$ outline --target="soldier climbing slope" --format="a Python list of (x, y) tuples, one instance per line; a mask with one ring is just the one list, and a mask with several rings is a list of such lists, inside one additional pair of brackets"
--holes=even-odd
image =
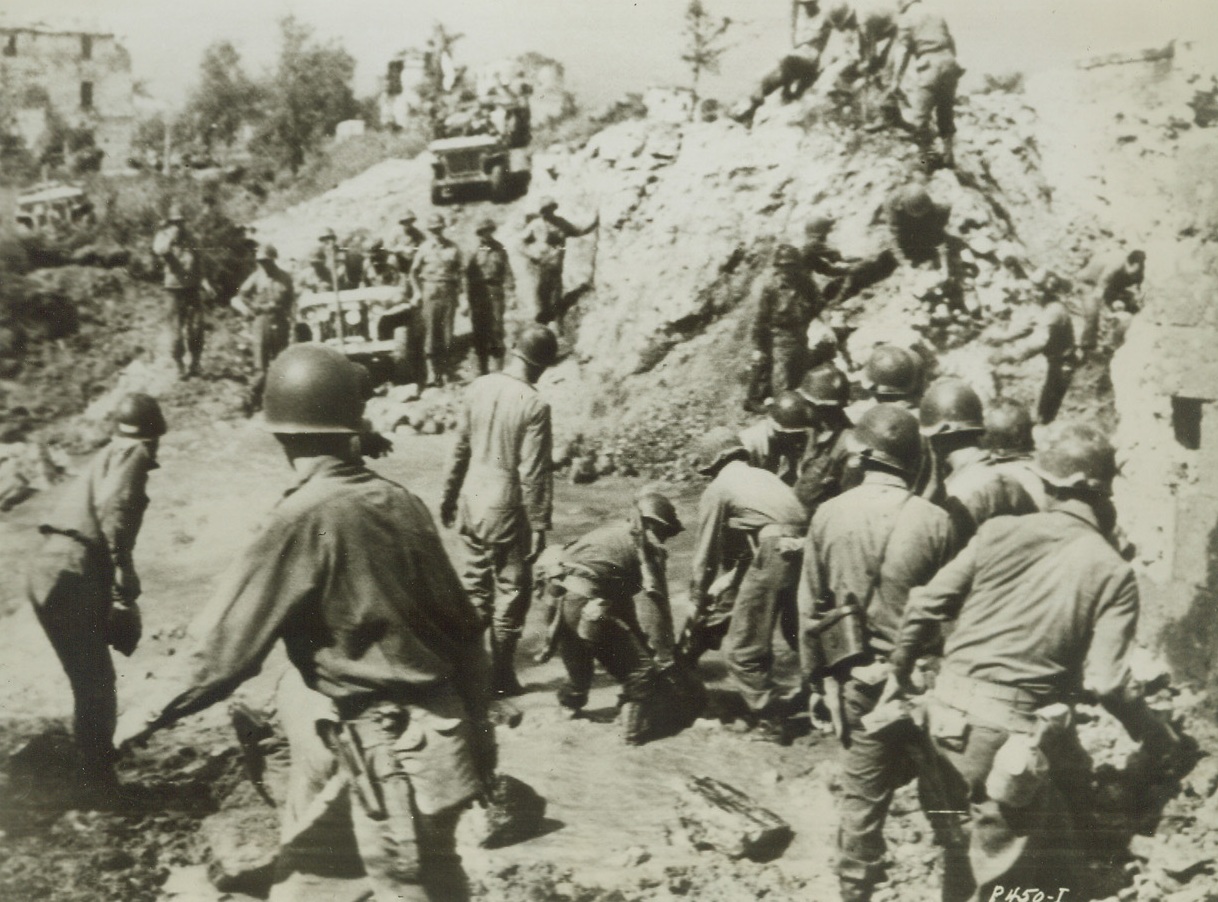
[(1073, 377), (1077, 360), (1077, 352), (1073, 322), (1066, 307), (1048, 288), (1049, 274), (1040, 271), (1033, 274), (1032, 280), (1038, 289), (1036, 298), (1039, 308), (1031, 322), (1021, 329), (1012, 330), (998, 340), (1004, 347), (992, 356), (992, 362), (999, 363), (1008, 361), (1019, 362), (1042, 354), (1046, 362), (1046, 371), (1037, 405), (1037, 418), (1040, 423), (1047, 424), (1056, 419)]
[(808, 325), (821, 313), (821, 299), (815, 285), (803, 270), (800, 254), (792, 245), (781, 244), (775, 249), (770, 266), (761, 278), (757, 292), (757, 309), (752, 329), (754, 347), (753, 361), (758, 374), (757, 383), (768, 375), (768, 392), (757, 391), (761, 385), (755, 385), (752, 392), (756, 398), (794, 389), (803, 378)]
[(954, 109), (958, 82), (963, 70), (956, 61), (954, 40), (944, 18), (926, 9), (921, 0), (899, 0), (899, 10), (897, 44), (900, 48), (899, 61), (895, 63), (893, 91), (899, 86), (912, 61), (913, 65), (913, 81), (905, 89), (909, 101), (914, 136), (928, 161), (932, 151), (936, 132), (942, 143), (941, 158), (944, 166), (951, 168), (955, 166), (954, 147), (955, 126)]
[(540, 324), (558, 322), (560, 330), (564, 314), (563, 271), (566, 240), (591, 234), (599, 224), (599, 213), (585, 228), (579, 228), (557, 214), (558, 204), (552, 197), (542, 197), (538, 203), (536, 216), (529, 222), (521, 241), (522, 251), (531, 264), (535, 293), (535, 321)]
[(463, 582), (480, 615), (484, 627), (490, 627), (493, 690), (502, 696), (523, 692), (515, 674), (514, 657), (531, 599), (531, 567), (543, 550), (551, 523), (553, 494), (551, 409), (533, 385), (557, 359), (557, 339), (547, 327), (535, 325), (523, 331), (503, 371), (476, 378), (465, 391), (457, 441), (447, 473), (440, 510), (441, 521), (448, 528), (456, 527), (464, 547)]

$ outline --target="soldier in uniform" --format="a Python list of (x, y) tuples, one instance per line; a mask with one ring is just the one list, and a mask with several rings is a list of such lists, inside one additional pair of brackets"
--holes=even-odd
[(401, 228), (390, 244), (389, 250), (394, 260), (407, 294), (403, 300), (410, 300), (413, 289), (409, 277), (416, 253), (426, 239), (426, 235), (416, 227), (417, 217), (412, 211), (406, 211), (398, 222)]
[[(184, 215), (180, 206), (175, 202), (170, 208), (164, 226), (154, 237), (153, 252), (161, 261), (163, 268), (163, 284), (169, 296), (168, 324), (170, 353), (183, 377), (198, 376), (205, 335), (203, 297), (213, 293), (210, 284), (204, 276), (201, 257), (192, 237), (186, 228)], [(184, 361), (189, 356), (189, 366)]]
[(916, 178), (896, 189), (885, 202), (884, 217), (889, 226), (893, 247), (901, 259), (913, 267), (933, 262), (934, 268), (946, 274), (948, 269), (946, 228), (950, 219), (951, 205), (935, 203), (922, 181)]
[[(900, 0), (896, 44), (903, 49), (895, 67), (894, 88), (899, 85), (909, 65), (913, 61), (914, 83), (905, 89), (909, 100), (914, 135), (925, 155), (933, 148), (936, 129), (942, 143), (942, 159), (945, 166), (954, 168), (954, 138), (955, 132), (954, 107), (958, 82), (963, 70), (956, 61), (954, 40), (944, 19), (926, 9), (920, 0)], [(932, 128), (932, 115), (937, 127)]]
[(419, 247), (412, 264), (409, 278), (421, 307), (425, 344), (424, 350), (430, 370), (430, 380), (437, 385), (444, 385), (444, 373), (451, 336), (451, 318), (456, 308), (462, 280), (462, 258), (459, 248), (445, 236), (446, 224), (441, 214), (434, 214), (428, 222), (429, 238)]
[(554, 640), (568, 676), (558, 693), (559, 704), (576, 714), (586, 706), (596, 660), (622, 685), (624, 740), (629, 744), (640, 744), (678, 725), (683, 713), (674, 709), (681, 703), (676, 692), (673, 621), (667, 586), (665, 543), (684, 529), (670, 500), (651, 491), (638, 497), (629, 517), (595, 529), (559, 551), (549, 569), (547, 591), (554, 604), (550, 622)]
[(508, 256), (504, 247), (494, 236), (496, 225), (492, 219), (486, 218), (479, 225), (476, 232), (480, 240), (466, 267), (466, 291), (480, 376), (488, 373), (488, 362), (493, 359), (496, 371), (503, 369), (505, 349), (505, 313), (507, 284), (512, 277)]
[(1114, 259), (1104, 260), (1090, 268), (1083, 276), (1083, 281), (1094, 283), (1097, 289), (1083, 297), (1078, 343), (1080, 352), (1085, 356), (1091, 355), (1097, 347), (1101, 312), (1106, 305), (1129, 317), (1140, 309), (1146, 256), (1144, 251), (1135, 249)]
[(545, 548), (546, 534), (551, 527), (553, 489), (551, 415), (549, 406), (533, 385), (557, 357), (557, 339), (545, 326), (532, 326), (523, 332), (502, 372), (479, 377), (470, 384), (464, 396), (457, 441), (445, 480), (440, 516), (446, 528), (456, 526), (466, 554), (461, 578), (485, 626), (490, 626), (493, 690), (502, 696), (523, 692), (515, 674), (514, 657), (531, 599), (531, 566)]
[(982, 523), (995, 516), (1028, 514), (1037, 511), (1036, 502), (1019, 481), (997, 466), (997, 462), (981, 445), (984, 432), (983, 405), (976, 393), (963, 380), (946, 378), (935, 382), (923, 395), (919, 411), (922, 435), (929, 441), (944, 477), (945, 507), (952, 517), (957, 534), (962, 544), (968, 541)]
[(255, 409), (260, 405), (267, 372), (272, 361), (289, 344), (294, 313), (295, 293), (291, 276), (277, 265), (278, 253), (274, 246), (268, 243), (260, 246), (257, 256), (258, 267), (245, 281), (232, 300), (232, 307), (251, 319), (250, 334), (256, 374), (255, 381), (250, 390), (250, 408)]
[[(191, 628), (193, 669), (189, 681), (164, 700), (124, 713), (119, 736), (132, 743), (226, 697), (257, 670), (280, 638), (305, 684), (329, 702), (312, 715), (317, 732), (332, 751), (349, 800), (350, 830), (372, 890), (361, 897), (382, 900), (466, 900), (470, 896), (455, 844), (455, 827), (465, 803), (483, 791), (494, 773), (496, 750), (493, 728), (488, 720), (487, 663), (477, 614), (462, 589), (425, 506), (411, 492), (367, 469), (358, 451), (363, 404), (358, 370), (338, 350), (315, 344), (295, 344), (271, 365), (266, 388), (266, 418), (299, 481), (275, 507), (268, 522)], [(270, 899), (288, 902), (335, 899), (334, 892), (301, 861), (279, 872)]]
[(972, 820), (967, 848), (947, 848), (943, 897), (950, 902), (997, 897), (996, 886), (1047, 887), (1078, 891), (1072, 816), (1061, 793), (1080, 779), (1069, 706), (1087, 688), (1149, 753), (1154, 774), (1169, 767), (1180, 742), (1171, 729), (1150, 712), (1130, 672), (1129, 658), (1140, 608), (1136, 576), (1109, 543), (1116, 516), (1109, 496), (1116, 469), (1114, 449), (1102, 435), (1087, 426), (1058, 425), (1036, 458), (1049, 495), (1049, 509), (1029, 516), (996, 518), (983, 524), (970, 544), (925, 586), (912, 592), (890, 660), (891, 675), (885, 698), (912, 690), (910, 676), (917, 658), (933, 651), (942, 624), (955, 623), (946, 641), (942, 667), (929, 696), (927, 718), (933, 744), (947, 770), (943, 784), (951, 797), (937, 800), (937, 808)]
[(705, 436), (700, 450), (698, 472), (711, 480), (700, 502), (690, 593), (694, 612), (685, 625), (679, 647), (683, 660), (692, 666), (706, 649), (717, 647), (726, 636), (728, 672), (747, 707), (754, 736), (764, 741), (785, 742), (784, 710), (789, 702), (774, 679), (772, 641), (775, 626), (780, 624), (790, 646), (796, 647), (795, 593), (798, 582), (799, 552), (807, 525), (807, 513), (790, 488), (771, 472), (751, 466), (744, 446), (731, 430), (720, 426)]
[(1032, 465), (1032, 456), (1035, 449), (1032, 418), (1024, 406), (1010, 399), (999, 399), (987, 407), (984, 421), (985, 431), (982, 443), (996, 466), (1007, 476), (1018, 481), (1040, 511), (1046, 508), (1046, 496), (1043, 482), (1036, 474)]
[(314, 279), (320, 291), (336, 291), (348, 289), (352, 287), (348, 278), (346, 250), (339, 246), (336, 234), (332, 228), (327, 228), (321, 235), (310, 262)]
[[(1040, 423), (1047, 424), (1055, 419), (1071, 383), (1076, 365), (1076, 349), (1073, 322), (1067, 309), (1043, 284), (1037, 294), (1039, 309), (1036, 316), (1025, 328), (1009, 333), (1001, 339), (1004, 349), (994, 355), (993, 362), (1011, 361), (1016, 363), (1043, 354), (1046, 362), (1046, 373), (1037, 404), (1037, 416)], [(1040, 280), (1047, 281), (1048, 275), (1041, 275)]]
[(802, 380), (808, 325), (820, 314), (821, 302), (816, 287), (802, 270), (799, 252), (793, 246), (783, 244), (775, 249), (772, 264), (761, 283), (756, 317), (752, 329), (754, 362), (762, 366), (768, 361), (770, 372), (770, 392), (774, 394), (795, 388)]
[(742, 430), (739, 434), (740, 440), (748, 452), (750, 465), (776, 474), (786, 485), (794, 485), (800, 464), (808, 443), (809, 431), (814, 424), (814, 413), (811, 404), (798, 392), (788, 391), (781, 393), (769, 403), (766, 418)]
[(841, 493), (852, 481), (848, 437), (852, 424), (845, 411), (850, 391), (846, 375), (836, 367), (826, 366), (808, 373), (799, 389), (800, 394), (812, 405), (814, 424), (803, 455), (799, 462), (793, 490), (811, 517), (821, 503)]
[(80, 756), (81, 789), (102, 801), (116, 790), (114, 738), (117, 712), (116, 677), (109, 646), (130, 656), (141, 635), (138, 602), (142, 586), (134, 564), (133, 551), (149, 499), (146, 490), (150, 470), (156, 469), (159, 441), (167, 426), (156, 400), (139, 393), (124, 396), (116, 410), (115, 438), (92, 459), (84, 473), (69, 487), (39, 530), (46, 538), (29, 568), (28, 596), (69, 680), (74, 698), (74, 740)]
[(377, 286), (393, 286), (400, 285), (403, 278), (390, 253), (386, 248), (383, 239), (376, 239), (370, 247), (363, 263), (361, 278), (361, 285), (366, 287)]
[(570, 238), (584, 236), (595, 230), (599, 223), (599, 215), (585, 228), (578, 228), (564, 218), (557, 215), (558, 204), (553, 198), (543, 197), (538, 201), (537, 214), (529, 223), (522, 238), (522, 252), (532, 265), (535, 289), (535, 321), (540, 324), (547, 324), (556, 320), (561, 324), (563, 313), (563, 265), (566, 241)]
[[(956, 547), (950, 520), (944, 511), (911, 492), (922, 451), (914, 415), (896, 405), (882, 404), (862, 415), (851, 436), (863, 473), (861, 484), (821, 504), (813, 518), (805, 547), (798, 599), (802, 627), (801, 648), (804, 676), (813, 689), (812, 715), (819, 718), (824, 703), (842, 745), (842, 786), (837, 869), (843, 902), (866, 902), (882, 876), (885, 847), (883, 825), (895, 791), (915, 776), (911, 749), (919, 740), (912, 721), (878, 735), (870, 735), (862, 720), (876, 708), (888, 674), (886, 658), (895, 644), (908, 595), (913, 587), (925, 584), (951, 557)], [(859, 657), (851, 661), (825, 662), (819, 650), (818, 621), (852, 603), (864, 637)]]

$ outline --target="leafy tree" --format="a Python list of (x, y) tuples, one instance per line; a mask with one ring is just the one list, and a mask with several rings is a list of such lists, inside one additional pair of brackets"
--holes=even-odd
[(698, 108), (700, 82), (704, 73), (715, 73), (719, 72), (720, 58), (727, 48), (724, 37), (733, 22), (729, 17), (719, 18), (709, 13), (701, 0), (690, 0), (685, 12), (685, 50), (680, 59), (690, 67), (694, 112)]
[(289, 15), (280, 21), (281, 47), (277, 67), (266, 88), (266, 117), (255, 140), (256, 145), (276, 162), (296, 173), (308, 155), (339, 122), (359, 114), (359, 107), (352, 89), (355, 60), (345, 49), (334, 43), (320, 44), (313, 39), (313, 30)]
[(210, 151), (215, 140), (231, 147), (243, 125), (255, 123), (262, 117), (266, 90), (246, 75), (242, 67), (239, 53), (229, 41), (221, 41), (211, 45), (205, 50), (200, 66), (200, 77), (186, 104), (183, 117), (192, 136)]

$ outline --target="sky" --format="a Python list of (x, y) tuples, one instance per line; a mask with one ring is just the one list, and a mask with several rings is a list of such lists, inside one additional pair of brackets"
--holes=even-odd
[[(74, 22), (120, 33), (132, 55), (134, 71), (154, 96), (172, 105), (180, 101), (195, 80), (202, 50), (217, 40), (232, 40), (251, 71), (271, 66), (275, 57), (277, 20), (291, 13), (315, 28), (319, 37), (340, 41), (357, 58), (357, 94), (375, 93), (386, 59), (399, 50), (421, 44), (435, 21), (466, 36), (457, 46), (459, 61), (475, 65), (534, 50), (565, 64), (568, 86), (591, 109), (648, 86), (685, 83), (686, 73), (680, 61), (682, 14), (689, 0), (244, 0), (5, 0), (0, 21), (41, 20), (53, 25)], [(1174, 37), (1218, 46), (1218, 2), (1211, 0), (947, 0), (927, 0), (947, 13), (957, 40), (961, 64), (975, 72), (1035, 71), (1069, 64), (1077, 57), (1127, 48), (1157, 46)], [(734, 19), (720, 75), (710, 78), (709, 91), (729, 101), (750, 91), (753, 83), (783, 50), (788, 40), (789, 0), (703, 0), (709, 11)]]

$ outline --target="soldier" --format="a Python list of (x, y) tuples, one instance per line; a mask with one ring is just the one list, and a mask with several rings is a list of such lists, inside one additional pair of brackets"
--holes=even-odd
[(551, 197), (542, 197), (538, 203), (538, 214), (528, 225), (522, 239), (522, 252), (532, 265), (535, 289), (535, 321), (540, 324), (547, 324), (556, 320), (560, 323), (565, 312), (563, 308), (563, 266), (566, 240), (570, 238), (584, 236), (595, 230), (599, 223), (599, 213), (587, 227), (580, 229), (556, 213), (559, 204)]
[[(170, 208), (164, 225), (154, 238), (152, 251), (161, 260), (163, 268), (163, 284), (169, 296), (168, 324), (170, 352), (182, 378), (200, 375), (200, 361), (205, 337), (203, 297), (215, 294), (203, 273), (201, 258), (192, 236), (186, 229), (184, 215), (180, 206), (175, 202)], [(183, 362), (188, 355), (189, 367)]]
[(889, 225), (893, 246), (900, 256), (908, 265), (917, 267), (927, 263), (934, 263), (933, 269), (948, 273), (948, 261), (946, 252), (947, 228), (951, 213), (951, 205), (935, 203), (921, 180), (915, 178), (892, 193), (885, 202), (884, 217)]
[(1038, 510), (1035, 501), (1017, 480), (995, 465), (996, 461), (981, 446), (984, 430), (982, 401), (963, 380), (946, 378), (934, 383), (923, 396), (919, 412), (922, 433), (929, 441), (944, 476), (945, 506), (951, 516), (961, 543), (967, 542), (982, 523), (995, 516), (1028, 514)]
[(622, 685), (624, 740), (633, 746), (658, 737), (679, 724), (684, 713), (674, 689), (674, 634), (667, 584), (665, 543), (684, 529), (671, 502), (661, 494), (649, 492), (639, 496), (629, 517), (600, 527), (560, 550), (551, 566), (547, 589), (555, 604), (550, 627), (567, 672), (567, 681), (558, 691), (559, 704), (577, 714), (587, 703), (595, 659)]
[(793, 246), (784, 244), (775, 249), (770, 269), (761, 280), (756, 318), (751, 329), (754, 345), (753, 360), (759, 367), (769, 363), (770, 392), (774, 394), (793, 389), (802, 379), (808, 326), (820, 313), (821, 301), (816, 287), (802, 270), (799, 252)]
[(780, 90), (784, 104), (798, 98), (815, 83), (821, 72), (820, 58), (831, 31), (826, 19), (821, 18), (819, 0), (796, 0), (793, 16), (793, 52), (782, 57), (775, 68), (763, 76), (756, 91), (731, 112), (732, 119), (751, 127), (757, 109), (761, 107), (770, 94)]
[(370, 247), (363, 263), (361, 278), (361, 285), (366, 287), (379, 286), (393, 286), (400, 285), (403, 279), (382, 239), (376, 239)]
[(863, 289), (891, 275), (897, 265), (891, 251), (883, 251), (867, 258), (846, 258), (835, 248), (829, 245), (827, 240), (835, 225), (835, 220), (830, 216), (819, 215), (812, 218), (805, 226), (805, 241), (801, 249), (805, 268), (812, 272), (830, 278), (822, 287), (822, 294), (826, 303), (840, 304), (854, 296)]
[[(1003, 348), (993, 356), (993, 362), (1018, 362), (1043, 354), (1046, 362), (1046, 373), (1037, 404), (1038, 421), (1046, 425), (1055, 419), (1071, 383), (1076, 365), (1076, 350), (1073, 322), (1066, 307), (1049, 291), (1042, 287), (1036, 295), (1040, 308), (1033, 320), (1022, 329), (1014, 330), (999, 339)], [(1048, 278), (1038, 274), (1033, 277), (1034, 282), (1042, 282)]]
[(313, 275), (319, 290), (324, 291), (340, 291), (353, 287), (349, 282), (347, 270), (346, 250), (338, 245), (337, 236), (332, 228), (326, 228), (319, 238), (319, 242), (310, 261)]
[(132, 555), (148, 501), (146, 490), (149, 472), (157, 467), (157, 450), (167, 427), (158, 403), (147, 395), (135, 393), (123, 397), (115, 412), (115, 438), (91, 460), (85, 472), (66, 491), (39, 531), (47, 538), (29, 568), (28, 597), (68, 677), (74, 697), (74, 739), (80, 758), (81, 790), (103, 802), (119, 788), (114, 770), (114, 740), (117, 708), (115, 672), (108, 646), (130, 656), (141, 635), (138, 601), (142, 589)]
[[(837, 869), (843, 902), (866, 902), (882, 876), (885, 847), (883, 825), (895, 791), (915, 776), (911, 749), (919, 743), (912, 721), (873, 736), (862, 722), (877, 706), (888, 672), (886, 657), (894, 647), (910, 589), (926, 583), (951, 557), (956, 548), (950, 520), (944, 511), (910, 491), (922, 451), (915, 417), (898, 406), (883, 403), (864, 414), (851, 434), (863, 473), (862, 484), (822, 503), (814, 516), (805, 547), (798, 599), (802, 625), (801, 655), (804, 677), (813, 688), (812, 717), (819, 718), (825, 705), (842, 746), (842, 786)], [(832, 646), (821, 639), (827, 628), (842, 629), (847, 623), (862, 640), (853, 657), (826, 661), (824, 649)]]
[(811, 517), (822, 502), (841, 493), (852, 479), (849, 472), (850, 456), (848, 437), (852, 424), (844, 409), (849, 398), (849, 384), (844, 373), (831, 365), (808, 373), (798, 391), (812, 405), (814, 425), (811, 435), (799, 464), (793, 490)]
[(738, 437), (748, 453), (750, 465), (776, 474), (786, 485), (794, 485), (808, 441), (809, 431), (814, 424), (814, 413), (811, 404), (798, 392), (789, 391), (781, 393), (769, 403), (767, 418), (742, 430)]
[(1079, 351), (1086, 357), (1095, 351), (1098, 340), (1100, 314), (1104, 306), (1131, 315), (1140, 309), (1146, 256), (1144, 251), (1135, 249), (1112, 260), (1102, 261), (1088, 270), (1082, 280), (1096, 284), (1096, 293), (1083, 296), (1081, 316), (1082, 323), (1078, 336)]
[(547, 530), (551, 528), (553, 482), (551, 414), (549, 404), (537, 393), (534, 384), (557, 357), (557, 339), (545, 326), (531, 326), (522, 333), (503, 371), (476, 378), (466, 390), (457, 440), (446, 478), (440, 512), (445, 527), (456, 526), (466, 554), (461, 578), (485, 625), (490, 627), (493, 691), (504, 696), (523, 692), (515, 674), (514, 657), (530, 602), (531, 566), (545, 548)]
[(982, 445), (988, 452), (995, 466), (1007, 476), (1017, 481), (1032, 500), (1039, 511), (1046, 508), (1046, 496), (1043, 482), (1035, 473), (1031, 465), (1032, 455), (1035, 449), (1032, 419), (1024, 406), (1010, 399), (999, 399), (987, 407), (984, 420), (985, 430)]
[(431, 373), (431, 381), (437, 385), (444, 385), (444, 369), (451, 336), (451, 316), (457, 305), (462, 276), (462, 256), (456, 245), (445, 236), (446, 224), (442, 215), (436, 213), (428, 221), (429, 238), (417, 251), (412, 264), (409, 277), (421, 306), (425, 343), (424, 350)]
[(796, 645), (795, 593), (798, 581), (799, 551), (807, 525), (807, 514), (789, 486), (772, 473), (749, 465), (745, 448), (731, 430), (721, 426), (708, 432), (702, 443), (697, 471), (712, 480), (701, 498), (689, 597), (695, 611), (684, 627), (679, 647), (682, 660), (692, 666), (706, 649), (717, 647), (726, 635), (727, 645), (725, 656), (728, 672), (747, 707), (754, 736), (764, 741), (785, 742), (784, 715), (789, 699), (782, 698), (773, 674), (772, 636), (777, 623), (793, 649)]
[[(874, 349), (865, 368), (863, 384), (871, 397), (871, 403), (892, 403), (911, 411), (916, 411), (921, 400), (924, 386), (924, 361), (916, 352), (894, 345), (878, 345)], [(913, 489), (916, 494), (935, 503), (942, 503), (944, 498), (941, 468), (927, 437), (923, 435), (920, 471), (913, 482)], [(856, 414), (861, 416), (864, 410), (859, 409)]]
[(996, 885), (1076, 889), (1073, 857), (1079, 844), (1071, 838), (1071, 812), (1061, 797), (1072, 748), (1077, 750), (1068, 705), (1088, 688), (1152, 757), (1151, 773), (1160, 773), (1179, 744), (1174, 732), (1149, 711), (1130, 675), (1129, 658), (1140, 605), (1136, 575), (1111, 547), (1107, 537), (1116, 519), (1109, 494), (1116, 469), (1113, 447), (1089, 426), (1057, 426), (1036, 459), (1050, 499), (1048, 511), (1017, 518), (997, 518), (982, 525), (972, 542), (926, 586), (911, 593), (900, 634), (890, 658), (891, 675), (885, 698), (908, 691), (913, 664), (935, 643), (941, 624), (955, 623), (946, 643), (942, 667), (928, 701), (928, 721), (935, 748), (949, 769), (951, 798), (937, 800), (939, 809), (956, 811), (961, 821), (971, 813), (972, 833), (967, 850), (949, 848), (944, 873), (944, 899), (996, 898)]
[(914, 60), (915, 84), (906, 88), (915, 138), (925, 155), (929, 155), (934, 144), (931, 116), (935, 117), (938, 135), (941, 140), (943, 166), (954, 168), (954, 106), (958, 81), (963, 71), (956, 61), (954, 40), (944, 18), (925, 9), (920, 0), (899, 0), (900, 13), (896, 42), (903, 50), (895, 67), (893, 89), (899, 86), (910, 62)]
[(415, 225), (417, 218), (413, 211), (407, 210), (399, 221), (400, 231), (394, 238), (389, 249), (401, 276), (401, 281), (406, 291), (405, 300), (411, 300), (413, 288), (409, 276), (416, 253), (426, 239), (426, 235)]
[(291, 277), (277, 265), (278, 252), (274, 246), (268, 243), (260, 246), (257, 256), (258, 267), (246, 280), (231, 301), (232, 306), (245, 316), (251, 318), (250, 333), (256, 376), (250, 391), (250, 408), (255, 409), (260, 405), (267, 372), (272, 361), (289, 344), (294, 314), (295, 293)]
[(502, 370), (505, 351), (505, 329), (504, 325), (507, 283), (512, 277), (508, 256), (504, 247), (494, 236), (496, 225), (492, 219), (486, 218), (479, 225), (476, 232), (480, 240), (466, 267), (467, 294), (475, 349), (478, 361), (480, 375), (488, 374), (488, 360), (494, 360), (495, 371)]
[[(495, 735), (487, 717), (487, 663), (476, 612), (464, 594), (425, 506), (411, 492), (367, 469), (358, 453), (363, 405), (357, 369), (334, 348), (301, 343), (285, 351), (269, 369), (265, 418), (300, 480), (274, 508), (269, 521), (191, 628), (195, 646), (191, 679), (165, 703), (126, 712), (119, 735), (132, 743), (226, 697), (258, 669), (280, 638), (305, 684), (331, 702), (314, 716), (315, 728), (334, 755), (348, 795), (352, 835), (376, 899), (465, 900), (470, 897), (453, 836), (462, 807), (488, 784), (495, 766)], [(326, 899), (304, 862), (293, 862), (297, 870), (279, 874), (271, 900)]]

